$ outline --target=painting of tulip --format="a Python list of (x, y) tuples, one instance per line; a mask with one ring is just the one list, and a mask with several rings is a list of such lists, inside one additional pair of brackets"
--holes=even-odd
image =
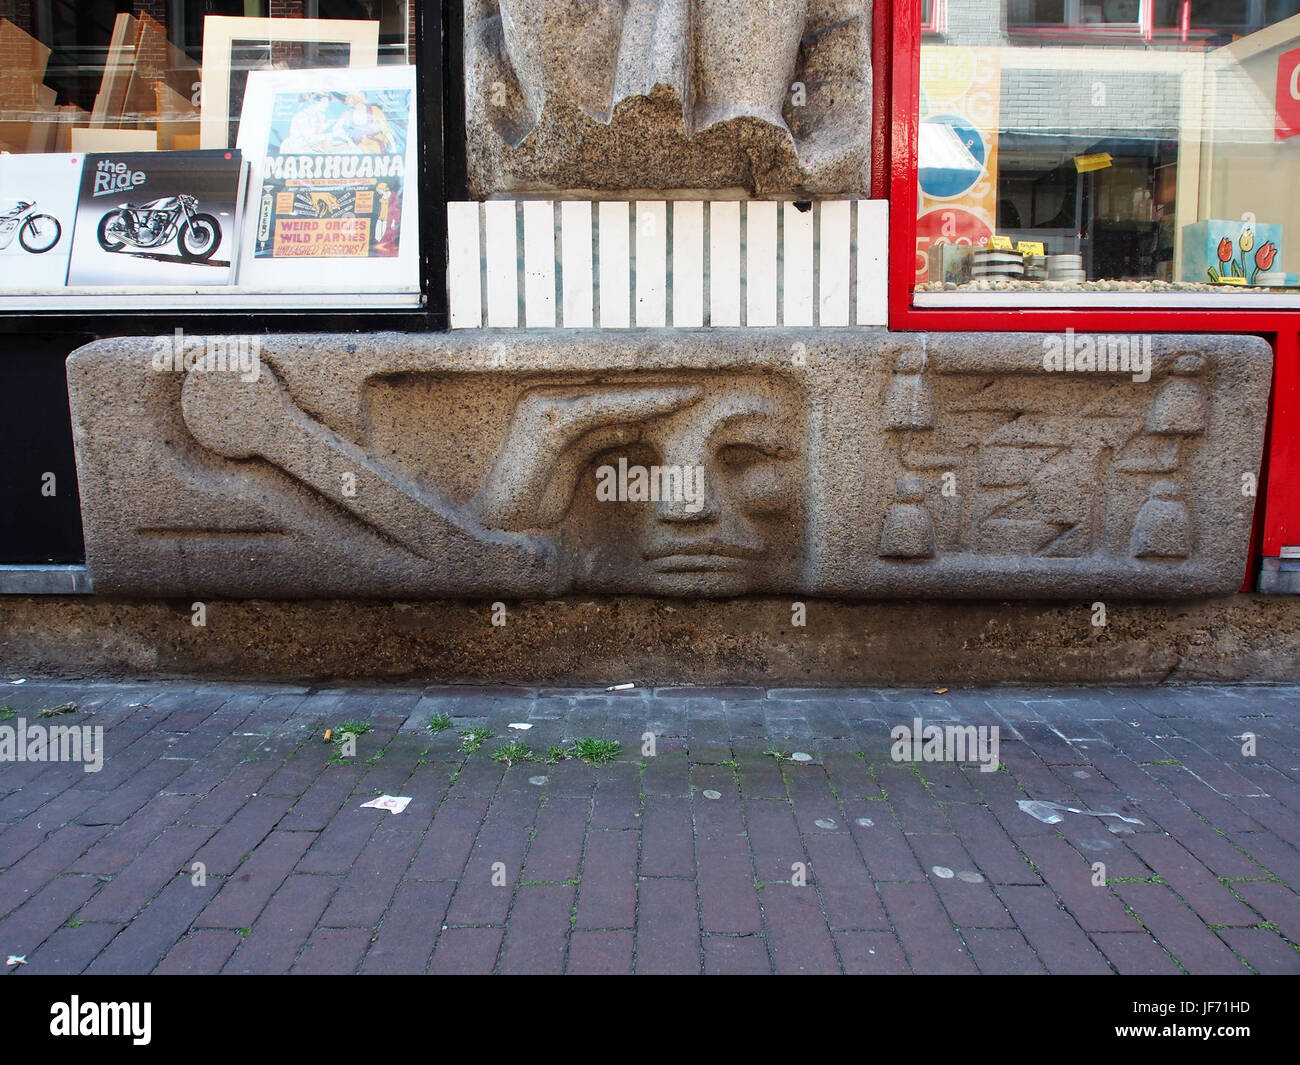
[(1203, 220), (1184, 227), (1183, 236), (1181, 279), (1186, 282), (1200, 280), (1222, 285), (1253, 286), (1258, 285), (1260, 275), (1270, 271), (1280, 254), (1282, 243), (1282, 226), (1275, 224), (1257, 222), (1252, 214), (1237, 221)]

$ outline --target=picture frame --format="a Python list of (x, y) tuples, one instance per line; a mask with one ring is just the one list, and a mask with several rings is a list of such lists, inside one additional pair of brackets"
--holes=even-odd
[[(418, 299), (420, 289), (420, 220), (418, 92), (414, 65), (390, 65), (364, 69), (261, 70), (249, 73), (237, 146), (251, 167), (238, 279), (240, 288), (264, 292), (289, 292), (333, 287), (346, 277), (356, 295), (382, 293)], [(342, 129), (349, 131), (354, 143), (338, 144)]]
[(332, 65), (347, 67), (374, 67), (378, 65), (379, 21), (216, 16), (206, 16), (204, 22), (200, 117), (200, 144), (203, 149), (232, 147), (234, 142), (231, 111), (232, 87), (241, 95), (250, 66), (239, 61), (240, 52), (272, 51), (278, 43), (300, 43), (332, 50), (336, 58), (346, 48), (346, 62)]

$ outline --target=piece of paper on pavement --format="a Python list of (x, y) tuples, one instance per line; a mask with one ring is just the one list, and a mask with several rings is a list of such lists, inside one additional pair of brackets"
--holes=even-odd
[(385, 809), (394, 814), (401, 813), (411, 801), (411, 797), (406, 797), (383, 795), (361, 804), (361, 808)]

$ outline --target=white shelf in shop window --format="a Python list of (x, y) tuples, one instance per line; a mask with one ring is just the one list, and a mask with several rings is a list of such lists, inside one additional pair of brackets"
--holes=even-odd
[(981, 309), (1082, 309), (1095, 308), (1215, 310), (1241, 310), (1300, 309), (1300, 292), (1244, 294), (1235, 293), (1114, 291), (1106, 292), (1038, 292), (1019, 290), (1006, 292), (986, 291), (965, 292), (955, 291), (913, 293), (913, 306), (917, 308)]
[(56, 312), (105, 311), (152, 313), (175, 310), (196, 313), (216, 313), (241, 310), (276, 311), (314, 310), (345, 314), (369, 310), (418, 309), (423, 305), (419, 288), (370, 290), (355, 287), (331, 289), (289, 290), (242, 289), (236, 286), (121, 288), (97, 286), (84, 288), (68, 287), (19, 293), (0, 293), (0, 311), (52, 311)]

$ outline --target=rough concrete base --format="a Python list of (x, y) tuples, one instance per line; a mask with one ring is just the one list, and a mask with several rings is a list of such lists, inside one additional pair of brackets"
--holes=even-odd
[(315, 681), (358, 678), (436, 682), (560, 684), (705, 684), (939, 686), (1000, 683), (1157, 683), (1163, 681), (1300, 681), (1300, 599), (1239, 597), (1166, 603), (1107, 601), (1105, 626), (1093, 627), (1093, 603), (806, 602), (807, 627), (793, 628), (790, 599), (752, 599), (724, 602), (634, 598), (572, 599), (507, 604), (505, 626), (492, 626), (492, 603), (207, 601), (205, 627), (192, 625), (192, 603), (103, 599), (0, 597), (0, 671), (5, 677), (55, 675), (181, 675)]

